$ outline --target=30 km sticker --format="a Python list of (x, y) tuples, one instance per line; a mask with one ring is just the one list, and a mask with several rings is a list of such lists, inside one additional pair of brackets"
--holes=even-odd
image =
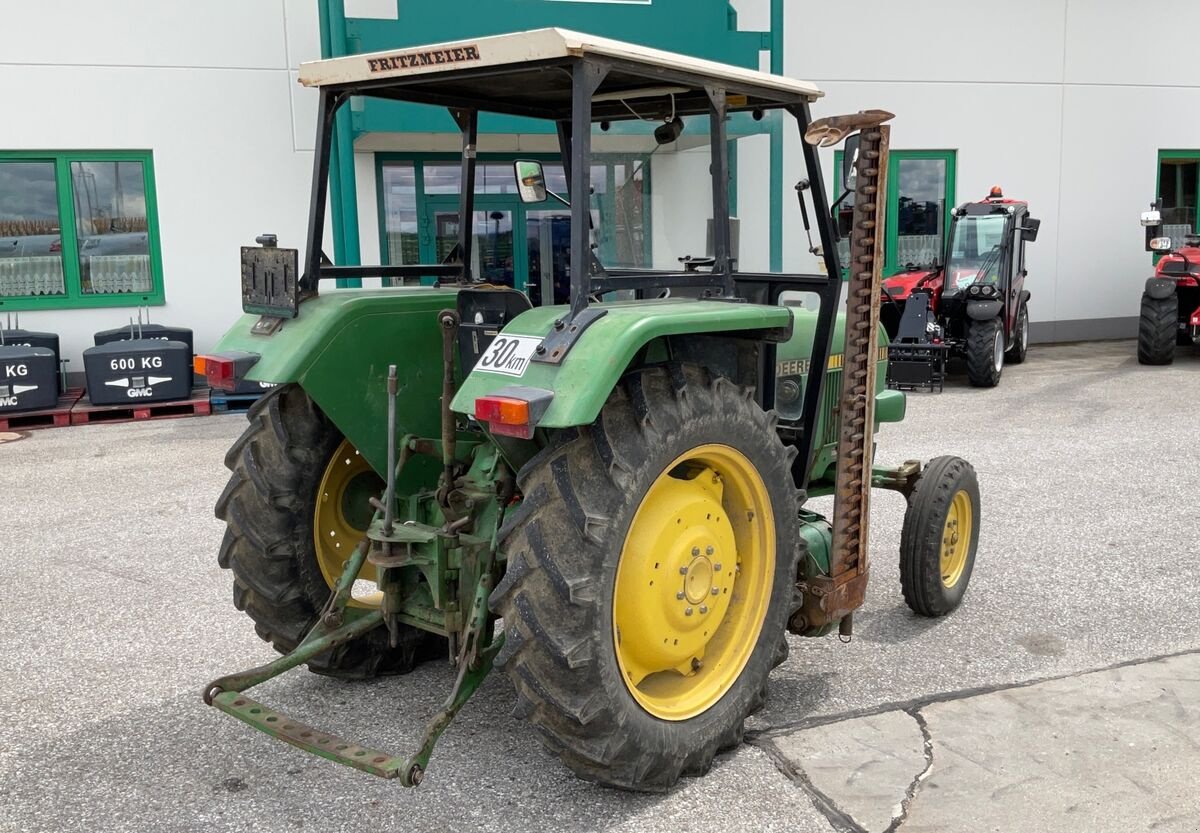
[(490, 344), (475, 366), (474, 370), (496, 373), (518, 377), (523, 375), (536, 348), (543, 340), (539, 337), (517, 336), (499, 334)]

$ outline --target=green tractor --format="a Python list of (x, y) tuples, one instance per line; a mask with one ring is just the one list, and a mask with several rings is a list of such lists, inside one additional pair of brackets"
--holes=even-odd
[[(900, 542), (902, 591), (907, 604), (920, 615), (940, 616), (957, 607), (971, 575), (979, 533), (979, 487), (965, 460), (941, 457), (891, 468), (873, 466), (874, 428), (904, 418), (905, 394), (884, 389), (887, 336), (878, 324), (889, 115), (879, 110), (813, 121), (809, 105), (821, 95), (817, 87), (791, 79), (552, 28), (303, 64), (300, 81), (320, 91), (311, 211), (302, 269), (299, 252), (264, 236), (241, 252), (245, 315), (197, 366), (215, 387), (232, 388), (246, 380), (277, 385), (249, 413), (249, 427), (225, 457), (232, 476), (215, 509), (227, 525), (218, 563), (233, 572), (235, 604), (283, 657), (251, 670), (221, 677), (204, 689), (205, 702), (297, 747), (408, 786), (421, 782), (436, 740), (493, 667), (504, 668), (516, 690), (516, 711), (577, 776), (625, 789), (664, 790), (743, 740), (743, 722), (764, 700), (771, 669), (784, 661), (788, 632), (851, 636), (854, 610), (865, 600), (868, 552), (869, 495), (872, 487), (899, 491), (909, 500)], [(334, 266), (322, 253), (331, 135), (338, 108), (356, 95), (447, 107), (462, 132), (460, 217), (473, 217), (478, 118), (481, 110), (555, 122), (566, 182), (566, 194), (554, 194), (543, 164), (525, 159), (514, 163), (514, 186), (530, 205), (551, 199), (570, 206), (569, 297), (534, 306), (527, 294), (480, 280), (470, 222), (444, 262), (420, 265)], [(655, 115), (660, 143), (677, 140), (685, 118), (702, 124), (711, 156), (711, 255), (685, 258), (681, 268), (605, 267), (594, 244), (589, 206), (593, 127)], [(731, 239), (727, 122), (781, 110), (797, 122), (808, 179), (798, 186), (811, 248), (823, 256), (827, 276), (842, 275), (817, 147), (845, 142), (856, 197), (848, 279), (739, 270)], [(304, 725), (245, 694), (253, 686), (305, 662), (313, 672), (355, 679), (410, 671), (420, 661), (448, 655), (458, 674), (442, 709), (430, 719), (421, 744), (405, 755), (389, 754)], [(399, 285), (320, 293), (322, 280), (377, 276)], [(833, 496), (830, 518), (810, 510), (807, 499)], [(820, 244), (812, 245), (807, 197)]]

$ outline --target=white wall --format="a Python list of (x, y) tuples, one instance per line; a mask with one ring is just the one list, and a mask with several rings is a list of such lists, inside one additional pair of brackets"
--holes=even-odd
[[(0, 90), (4, 91), (4, 115), (0, 120), (0, 149), (68, 150), (93, 149), (150, 149), (154, 160), (166, 303), (151, 310), (154, 321), (193, 328), (197, 350), (208, 349), (240, 313), (239, 247), (266, 230), (278, 234), (282, 245), (303, 246), (316, 119), (307, 94), (294, 95), (294, 65), (320, 55), (315, 3), (305, 0), (275, 3), (216, 0), (200, 3), (111, 0), (102, 4), (41, 0), (36, 3), (6, 3), (0, 36)], [(71, 372), (82, 371), (80, 352), (90, 345), (93, 332), (123, 324), (134, 310), (111, 308), (20, 313), (22, 327), (60, 332)]]
[[(1164, 48), (1172, 32), (1200, 31), (1200, 5), (1192, 0), (1163, 0), (1149, 6), (1116, 0), (1018, 0), (1003, 4), (964, 3), (959, 0), (927, 0), (917, 7), (883, 0), (863, 0), (856, 5), (856, 19), (876, 21), (855, 31), (853, 38), (825, 36), (844, 30), (845, 11), (835, 4), (788, 3), (785, 72), (817, 82), (828, 94), (812, 108), (817, 116), (877, 107), (896, 112), (891, 145), (896, 149), (952, 149), (957, 151), (957, 203), (981, 197), (992, 184), (1002, 184), (1007, 195), (1029, 200), (1032, 215), (1044, 220), (1038, 241), (1028, 249), (1031, 316), (1043, 338), (1072, 338), (1081, 335), (1131, 335), (1143, 280), (1152, 272), (1137, 216), (1153, 198), (1159, 148), (1200, 148), (1200, 64), (1188, 50)], [(785, 260), (788, 268), (815, 269), (802, 244), (795, 202), (785, 199)], [(801, 175), (799, 149), (789, 140), (785, 183)], [(823, 152), (826, 176), (832, 175), (832, 152)]]

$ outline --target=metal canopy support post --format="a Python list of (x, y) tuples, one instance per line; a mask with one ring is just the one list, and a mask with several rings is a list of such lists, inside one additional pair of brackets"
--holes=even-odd
[(734, 293), (732, 274), (733, 266), (730, 250), (729, 183), (728, 149), (726, 124), (727, 114), (727, 103), (725, 90), (706, 86), (710, 104), (711, 177), (713, 193), (713, 224), (714, 256), (713, 273), (723, 277), (724, 297), (732, 297)]
[(582, 60), (575, 64), (572, 73), (572, 112), (569, 163), (564, 156), (564, 163), (569, 171), (568, 183), (571, 206), (571, 255), (570, 259), (571, 279), (571, 316), (575, 317), (587, 307), (591, 274), (590, 207), (590, 170), (592, 97), (607, 73), (608, 66), (590, 61)]
[(310, 196), (309, 222), (306, 249), (306, 266), (299, 282), (302, 295), (316, 292), (320, 276), (328, 180), (332, 142), (332, 134), (336, 113), (343, 98), (323, 88), (320, 93), (314, 155), (313, 181)]
[(463, 264), (461, 281), (469, 284), (472, 280), (473, 211), (478, 131), (478, 110), (451, 109), (450, 113), (459, 127), (462, 135), (461, 176), (461, 186), (459, 206), (459, 221), (458, 250)]
[[(836, 241), (817, 148), (803, 139), (810, 122), (810, 112), (807, 104), (787, 108), (797, 121), (813, 203), (814, 212), (829, 282), (828, 289), (821, 296), (821, 304), (812, 348), (810, 382), (805, 388), (802, 412), (805, 426), (814, 426), (822, 398), (825, 373), (831, 351), (834, 319), (841, 304), (842, 279)], [(810, 430), (804, 432), (797, 457), (793, 465), (794, 478), (801, 487), (806, 487), (818, 438)]]

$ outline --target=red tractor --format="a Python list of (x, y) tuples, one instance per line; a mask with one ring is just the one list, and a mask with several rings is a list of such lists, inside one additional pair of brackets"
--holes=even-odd
[(1178, 249), (1174, 247), (1176, 240), (1170, 236), (1162, 236), (1163, 226), (1160, 206), (1156, 202), (1148, 212), (1143, 212), (1141, 221), (1146, 230), (1146, 250), (1166, 254), (1158, 260), (1154, 277), (1147, 279), (1141, 302), (1137, 352), (1139, 364), (1147, 365), (1166, 365), (1173, 362), (1176, 346), (1200, 344), (1200, 235), (1183, 232)]
[(948, 358), (963, 357), (966, 362), (969, 383), (979, 387), (994, 387), (999, 383), (1004, 363), (1019, 364), (1025, 360), (1028, 343), (1028, 302), (1031, 294), (1023, 288), (1026, 275), (1025, 243), (1035, 241), (1041, 221), (1030, 217), (1027, 202), (1005, 198), (998, 186), (982, 201), (965, 203), (953, 211), (951, 229), (942, 264), (923, 266), (909, 265), (905, 271), (884, 280), (881, 320), (891, 339), (888, 351), (888, 385), (899, 390), (942, 389)]

